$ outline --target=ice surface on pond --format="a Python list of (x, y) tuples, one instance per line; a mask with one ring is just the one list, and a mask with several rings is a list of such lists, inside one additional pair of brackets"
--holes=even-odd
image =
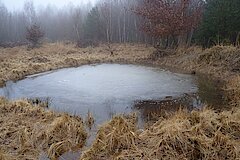
[(30, 76), (27, 78), (16, 83), (8, 82), (5, 88), (0, 89), (0, 94), (12, 99), (39, 97), (50, 97), (51, 101), (51, 108), (55, 110), (83, 116), (87, 114), (88, 110), (93, 113), (94, 116), (99, 123), (111, 118), (112, 115), (116, 113), (127, 113), (132, 111), (131, 107), (134, 101), (139, 100), (145, 100), (160, 99), (169, 96), (179, 96), (185, 93), (197, 92), (197, 86), (194, 81), (194, 79), (191, 75), (187, 75), (174, 73), (157, 68), (132, 65), (108, 64), (102, 64), (100, 65), (88, 65), (75, 68), (63, 69), (38, 75)]

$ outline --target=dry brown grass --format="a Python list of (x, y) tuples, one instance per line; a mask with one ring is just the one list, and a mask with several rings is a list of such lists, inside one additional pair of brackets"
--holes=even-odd
[(239, 78), (240, 74), (240, 48), (232, 46), (215, 46), (211, 48), (205, 50), (200, 47), (194, 47), (178, 49), (176, 54), (165, 57), (159, 59), (154, 62), (156, 64), (165, 66), (173, 68), (181, 69), (190, 73), (194, 71), (198, 73), (209, 75), (216, 79), (220, 80), (225, 82), (225, 86), (223, 86), (227, 93), (232, 105), (235, 106), (240, 105), (240, 82)]
[(91, 112), (89, 110), (87, 116), (85, 120), (85, 124), (87, 125), (90, 130), (94, 124), (95, 121), (93, 116)]
[(12, 157), (8, 154), (2, 151), (0, 147), (0, 160), (11, 160), (15, 158)]
[(220, 113), (216, 113), (212, 110), (206, 109), (202, 111), (194, 111), (191, 113), (180, 110), (174, 115), (166, 119), (161, 119), (148, 129), (142, 131), (136, 129), (135, 123), (121, 116), (113, 118), (113, 120), (103, 126), (99, 129), (97, 137), (94, 143), (90, 149), (84, 152), (81, 158), (83, 160), (92, 160), (111, 159), (118, 160), (123, 159), (127, 160), (132, 159), (152, 159), (150, 160), (159, 159), (210, 159), (214, 160), (229, 159), (234, 160), (240, 158), (240, 109)]
[[(168, 56), (152, 60), (153, 47), (146, 47), (146, 45), (140, 44), (112, 44), (110, 53), (109, 46), (104, 45), (94, 48), (90, 47), (86, 48), (76, 48), (74, 44), (52, 43), (54, 44), (46, 44), (42, 47), (28, 51), (26, 47), (5, 48), (0, 48), (0, 86), (4, 85), (6, 81), (23, 79), (27, 75), (28, 75), (61, 68), (78, 66), (86, 64), (99, 63), (121, 63), (142, 64), (149, 63), (162, 66), (168, 66), (166, 67), (181, 69), (188, 72), (196, 71), (198, 73), (208, 74), (221, 79), (230, 84), (225, 86), (229, 92), (238, 93), (240, 89), (233, 86), (239, 86), (240, 81), (235, 81), (236, 85), (232, 86), (233, 80), (238, 75), (239, 77), (240, 71), (240, 49), (232, 46), (217, 46), (204, 50), (200, 47), (180, 48), (175, 53)], [(229, 87), (235, 90), (230, 92), (228, 87)], [(114, 55), (111, 55), (112, 51)]]
[(101, 159), (112, 159), (113, 157), (117, 157), (121, 152), (124, 149), (129, 148), (135, 148), (136, 146), (135, 139), (137, 138), (136, 117), (135, 113), (127, 118), (120, 116), (115, 117), (109, 122), (103, 125), (98, 131), (98, 133), (95, 141), (90, 149), (84, 152), (81, 158), (82, 159), (86, 160)]
[(18, 80), (23, 78), (27, 75), (29, 75), (42, 72), (61, 68), (78, 66), (86, 64), (97, 63), (111, 62), (122, 63), (137, 63), (145, 61), (149, 56), (154, 49), (151, 47), (147, 47), (144, 45), (133, 45), (129, 44), (123, 45), (115, 44), (111, 45), (112, 50), (114, 54), (112, 56), (109, 50), (108, 46), (104, 45), (94, 48), (77, 48), (72, 44), (65, 45), (62, 43), (55, 43), (53, 44), (47, 44), (43, 45), (43, 47), (31, 50), (27, 50), (27, 47), (4, 48), (0, 48), (0, 86), (4, 85), (6, 81), (11, 80)]
[[(225, 89), (229, 96), (232, 106), (239, 106), (231, 111), (224, 111), (220, 113), (216, 113), (212, 110), (206, 109), (199, 112), (195, 111), (191, 113), (184, 111), (180, 111), (172, 116), (167, 118), (162, 118), (152, 126), (145, 130), (137, 130), (135, 116), (131, 116), (127, 118), (120, 116), (114, 118), (99, 129), (97, 137), (91, 148), (82, 154), (82, 159), (86, 160), (99, 159), (239, 159), (240, 149), (240, 129), (240, 77), (239, 73), (240, 57), (240, 49), (232, 46), (216, 46), (212, 48), (204, 50), (198, 47), (193, 47), (186, 49), (178, 49), (176, 53), (166, 57), (162, 57), (153, 61), (152, 56), (153, 48), (144, 45), (118, 44), (113, 44), (110, 49), (104, 45), (94, 48), (89, 47), (83, 49), (77, 48), (72, 44), (65, 45), (61, 43), (47, 44), (40, 48), (28, 51), (26, 47), (4, 48), (0, 48), (0, 86), (4, 85), (7, 80), (18, 80), (23, 78), (27, 75), (67, 67), (72, 67), (94, 63), (125, 63), (140, 64), (147, 63), (174, 68), (182, 69), (188, 72), (194, 71), (201, 73), (208, 74), (226, 82)], [(55, 159), (62, 154), (68, 151), (82, 148), (86, 140), (87, 135), (83, 127), (83, 123), (81, 119), (67, 115), (54, 113), (40, 108), (34, 107), (26, 101), (22, 101), (10, 102), (1, 98), (0, 101), (0, 159), (37, 159), (39, 155), (43, 152), (47, 153), (50, 158)], [(92, 123), (94, 118), (89, 114), (87, 122)]]
[(240, 107), (240, 75), (233, 75), (235, 76), (230, 76), (232, 77), (228, 78), (227, 84), (226, 82), (226, 87), (225, 89), (228, 94), (227, 93), (228, 99), (229, 99), (232, 106)]
[(50, 159), (56, 159), (64, 153), (71, 150), (81, 149), (84, 145), (87, 137), (87, 133), (85, 131), (81, 118), (71, 116), (63, 114), (59, 114), (48, 111), (46, 111), (42, 108), (38, 107), (34, 107), (26, 101), (22, 100), (14, 102), (10, 102), (5, 99), (1, 98), (0, 101), (0, 148), (7, 153), (12, 156), (16, 159), (38, 159), (41, 153), (46, 152)]
[(240, 72), (240, 49), (236, 47), (232, 46), (215, 46), (211, 48), (207, 49), (203, 49), (200, 47), (193, 46), (195, 47), (185, 48), (181, 48), (176, 51), (176, 54), (168, 56), (169, 57), (164, 57), (155, 62), (155, 63), (164, 65), (177, 68), (183, 69), (187, 71), (194, 71), (212, 75), (216, 77), (219, 77), (224, 78), (230, 76), (228, 75), (232, 73), (239, 74)]

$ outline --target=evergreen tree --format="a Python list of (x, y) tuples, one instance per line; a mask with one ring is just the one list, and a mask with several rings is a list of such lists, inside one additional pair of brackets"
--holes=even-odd
[(44, 33), (41, 29), (39, 25), (35, 24), (34, 25), (30, 25), (32, 26), (26, 28), (27, 32), (26, 33), (26, 39), (30, 42), (32, 46), (30, 47), (34, 48), (39, 46), (41, 38), (43, 38), (44, 34)]
[(204, 14), (202, 23), (197, 34), (197, 41), (204, 45), (208, 47), (212, 45), (221, 44), (235, 44), (237, 41), (239, 35), (240, 29), (240, 1), (238, 0), (207, 0)]
[(102, 25), (101, 21), (100, 14), (97, 7), (95, 7), (88, 13), (84, 27), (84, 35), (85, 33), (84, 37), (85, 39), (96, 40), (94, 41), (98, 40), (102, 40), (100, 39), (104, 36), (102, 36)]

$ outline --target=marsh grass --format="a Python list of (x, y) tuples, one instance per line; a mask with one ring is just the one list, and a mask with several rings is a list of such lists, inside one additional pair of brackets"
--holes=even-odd
[(230, 99), (231, 106), (240, 107), (240, 74), (236, 76), (232, 76), (231, 80), (230, 78), (225, 88), (225, 90), (228, 94), (227, 93), (228, 97), (229, 101)]
[(240, 74), (240, 48), (232, 46), (215, 46), (211, 48), (206, 49), (202, 49), (201, 47), (194, 46), (189, 48), (179, 48), (174, 55), (172, 55), (158, 59), (154, 63), (158, 65), (168, 66), (166, 67), (181, 69), (189, 73), (193, 72), (199, 74), (197, 73), (208, 75), (217, 80), (222, 81), (225, 83), (223, 87), (226, 92), (226, 94), (231, 102), (229, 105), (232, 107), (240, 106), (240, 82), (239, 78)]
[(91, 130), (91, 129), (95, 122), (95, 120), (91, 112), (89, 110), (86, 118), (85, 123), (90, 130)]
[[(101, 63), (124, 63), (141, 64), (150, 63), (155, 65), (172, 67), (182, 69), (190, 73), (192, 72), (208, 74), (225, 82), (225, 89), (231, 102), (231, 105), (236, 107), (230, 111), (216, 112), (210, 109), (189, 112), (181, 110), (171, 116), (159, 117), (158, 121), (147, 128), (143, 130), (139, 130), (136, 125), (136, 116), (117, 116), (102, 126), (98, 131), (96, 139), (90, 148), (83, 153), (81, 159), (86, 160), (99, 159), (240, 159), (240, 84), (239, 71), (240, 49), (232, 46), (216, 46), (212, 48), (204, 50), (198, 47), (193, 47), (185, 49), (178, 49), (176, 53), (165, 57), (157, 58), (153, 61), (151, 57), (154, 50), (153, 47), (146, 47), (145, 45), (119, 44), (112, 45), (110, 49), (114, 50), (114, 54), (110, 53), (107, 45), (102, 45), (98, 47), (76, 48), (74, 44), (53, 43), (55, 44), (44, 44), (43, 47), (34, 49), (30, 51), (25, 46), (10, 48), (0, 48), (0, 86), (4, 86), (7, 81), (12, 80), (14, 81), (22, 79), (28, 75), (61, 68), (70, 67), (74, 67), (86, 64)], [(0, 97), (0, 159), (38, 159), (41, 153), (46, 153), (50, 159), (56, 159), (64, 153), (73, 150), (81, 150), (85, 143), (87, 138), (87, 134), (84, 128), (84, 124), (81, 118), (68, 115), (55, 113), (46, 110), (40, 107), (33, 107), (33, 105), (25, 100), (14, 101), (9, 101)], [(90, 124), (94, 121), (93, 116), (89, 114), (86, 121)]]
[[(155, 50), (153, 47), (150, 47), (143, 44), (111, 44), (111, 48), (116, 54), (112, 55), (109, 51), (109, 46), (103, 44), (98, 47), (77, 48), (74, 44), (54, 43), (48, 43), (39, 48), (28, 51), (26, 46), (10, 48), (0, 48), (0, 86), (4, 86), (7, 81), (12, 80), (14, 81), (22, 79), (26, 76), (29, 75), (62, 68), (71, 67), (75, 67), (87, 64), (102, 63), (114, 63), (151, 64), (170, 67), (171, 68), (177, 68), (192, 73), (198, 73), (210, 75), (217, 79), (220, 79), (226, 82), (226, 87), (232, 96), (231, 92), (239, 93), (239, 87), (240, 82), (236, 80), (232, 80), (240, 73), (240, 48), (232, 46), (217, 46), (207, 49), (203, 49), (200, 47), (195, 46), (188, 48), (180, 48), (176, 50), (174, 54), (152, 60), (152, 55)], [(229, 91), (229, 87), (234, 90)], [(234, 86), (233, 83), (237, 83)]]
[(115, 117), (109, 122), (103, 125), (99, 130), (95, 141), (89, 150), (84, 152), (81, 158), (82, 160), (103, 159), (112, 159), (116, 160), (125, 159), (180, 159), (212, 159), (216, 160), (223, 159), (240, 159), (240, 109), (218, 113), (215, 113), (213, 110), (205, 109), (201, 111), (194, 111), (190, 113), (184, 110), (180, 110), (175, 114), (167, 118), (161, 119), (147, 129), (143, 130), (137, 130), (136, 123), (122, 116)]
[(118, 63), (134, 63), (144, 61), (146, 60), (154, 49), (141, 44), (137, 45), (126, 44), (126, 45), (113, 44), (111, 48), (118, 54), (113, 55), (112, 56), (107, 45), (102, 45), (98, 47), (77, 48), (74, 44), (52, 43), (54, 44), (45, 44), (40, 48), (36, 48), (29, 51), (25, 46), (10, 48), (0, 48), (0, 86), (4, 86), (6, 82), (10, 80), (16, 81), (24, 78), (25, 76), (51, 70), (62, 68), (71, 67), (75, 67), (86, 64), (115, 62)]
[(34, 106), (45, 108), (49, 108), (51, 104), (51, 98), (49, 97), (45, 98), (41, 98), (35, 97), (37, 98), (28, 98), (27, 101)]
[(49, 159), (56, 159), (64, 153), (71, 150), (78, 150), (82, 148), (86, 142), (87, 134), (84, 128), (83, 122), (81, 118), (77, 117), (70, 116), (65, 114), (59, 114), (44, 110), (43, 108), (38, 107), (34, 107), (29, 103), (27, 101), (21, 100), (14, 102), (10, 102), (5, 99), (1, 98), (0, 101), (0, 147), (1, 149), (17, 159), (37, 159), (41, 152), (47, 152)]
[(98, 131), (98, 133), (95, 141), (90, 149), (84, 152), (81, 158), (82, 159), (86, 160), (95, 159), (102, 159), (100, 158), (110, 159), (119, 154), (124, 149), (133, 147), (137, 144), (134, 143), (137, 136), (135, 135), (137, 130), (136, 126), (137, 118), (135, 114), (133, 115), (127, 117), (127, 118), (123, 116), (117, 116), (113, 118), (110, 122), (108, 122), (101, 127)]
[(2, 151), (0, 147), (0, 160), (11, 160), (15, 159), (8, 154)]

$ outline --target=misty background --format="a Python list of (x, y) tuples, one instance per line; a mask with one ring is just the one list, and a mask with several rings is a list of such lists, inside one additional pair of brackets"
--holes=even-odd
[(0, 0), (0, 42), (22, 42), (26, 41), (26, 27), (36, 24), (40, 26), (42, 30), (45, 34), (44, 41), (50, 42), (63, 41), (79, 41), (89, 39), (101, 42), (143, 42), (148, 41), (148, 37), (139, 30), (139, 26), (141, 19), (135, 14), (132, 11), (139, 2), (139, 0), (103, 0), (99, 1), (91, 0), (62, 0), (60, 1), (54, 0), (49, 3), (45, 0), (24, 1), (4, 0)]
[[(53, 5), (59, 8), (63, 7), (70, 4), (80, 5), (89, 3), (94, 4), (95, 4), (97, 0), (51, 0), (49, 3), (49, 0), (33, 0), (33, 3), (38, 7), (46, 7), (48, 5)], [(7, 8), (8, 9), (13, 11), (14, 10), (21, 10), (23, 7), (26, 0), (0, 0)]]
[(207, 47), (218, 44), (231, 44), (236, 45), (240, 43), (240, 20), (240, 0), (211, 0), (207, 1), (203, 0), (168, 0), (164, 1), (160, 0), (71, 0), (53, 0), (49, 3), (45, 0), (17, 0), (0, 0), (0, 46), (6, 47), (11, 46), (2, 43), (13, 43), (17, 46), (22, 45), (26, 45), (20, 43), (27, 43), (26, 37), (28, 28), (36, 24), (44, 33), (43, 41), (47, 42), (68, 41), (77, 43), (79, 47), (84, 46), (83, 43), (91, 42), (90, 45), (97, 43), (149, 43), (165, 48), (173, 48), (180, 45), (185, 45), (198, 44)]

